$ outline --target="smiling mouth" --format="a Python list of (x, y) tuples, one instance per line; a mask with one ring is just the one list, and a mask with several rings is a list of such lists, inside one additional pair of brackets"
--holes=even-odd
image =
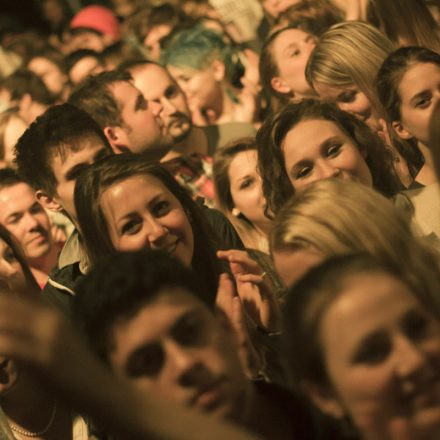
[(176, 240), (176, 241), (162, 248), (163, 251), (170, 255), (172, 255), (176, 250), (180, 241), (178, 240)]

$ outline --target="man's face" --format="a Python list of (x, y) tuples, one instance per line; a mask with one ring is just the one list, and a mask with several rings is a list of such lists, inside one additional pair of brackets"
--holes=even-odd
[(74, 189), (77, 178), (81, 171), (101, 158), (110, 154), (110, 152), (98, 135), (90, 134), (77, 141), (79, 147), (77, 151), (71, 150), (66, 151), (66, 155), (63, 157), (59, 154), (53, 157), (51, 165), (55, 178), (57, 182), (55, 199), (69, 215), (72, 219), (76, 220), (76, 212), (74, 204)]
[(188, 136), (192, 127), (191, 114), (185, 96), (183, 92), (174, 80), (163, 67), (154, 64), (140, 65), (131, 71), (134, 81), (135, 86), (140, 90), (145, 98), (149, 101), (160, 103), (163, 109), (160, 115), (164, 124), (166, 134), (170, 136), (175, 142), (179, 142)]
[(36, 199), (34, 190), (26, 183), (18, 183), (0, 190), (0, 223), (8, 229), (18, 240), (24, 251), (28, 260), (32, 265), (32, 260), (38, 259), (45, 256), (51, 249), (52, 245), (52, 241), (50, 229), (50, 221), (46, 212)]
[(162, 141), (163, 124), (160, 118), (160, 114), (162, 107), (160, 103), (147, 101), (142, 94), (131, 82), (125, 81), (118, 81), (111, 86), (111, 90), (118, 105), (121, 110), (121, 115), (123, 122), (123, 126), (119, 127), (121, 136), (120, 145), (134, 153), (138, 154), (147, 152), (147, 150), (158, 148)]
[(248, 382), (244, 375), (237, 353), (237, 347), (232, 330), (215, 317), (210, 310), (195, 297), (183, 289), (164, 289), (154, 302), (141, 307), (134, 317), (118, 321), (112, 330), (111, 339), (112, 350), (109, 354), (109, 361), (116, 373), (128, 379), (140, 390), (157, 392), (179, 403), (213, 413), (220, 417), (235, 417), (240, 409)]

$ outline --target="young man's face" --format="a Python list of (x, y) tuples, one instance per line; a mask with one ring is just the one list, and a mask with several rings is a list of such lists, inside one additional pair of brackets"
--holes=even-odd
[(76, 151), (71, 150), (67, 150), (64, 157), (58, 154), (54, 156), (51, 163), (53, 172), (57, 183), (56, 188), (56, 193), (54, 199), (68, 214), (74, 221), (77, 218), (74, 203), (74, 191), (76, 180), (79, 174), (83, 169), (92, 164), (101, 158), (111, 153), (99, 136), (94, 134), (90, 134), (77, 141), (80, 148)]
[(201, 301), (183, 289), (165, 289), (158, 295), (157, 299), (140, 308), (135, 316), (118, 321), (115, 325), (110, 336), (111, 351), (108, 355), (110, 363), (116, 373), (129, 379), (139, 390), (154, 391), (179, 403), (213, 413), (221, 417), (235, 417), (238, 413), (243, 401), (248, 383), (238, 358), (236, 342), (232, 330), (212, 313)]
[(35, 198), (35, 191), (26, 183), (22, 182), (0, 189), (0, 223), (4, 226), (16, 237), (24, 251), (29, 263), (32, 265), (32, 261), (40, 259), (49, 253), (53, 244), (50, 229), (50, 221), (47, 214)]

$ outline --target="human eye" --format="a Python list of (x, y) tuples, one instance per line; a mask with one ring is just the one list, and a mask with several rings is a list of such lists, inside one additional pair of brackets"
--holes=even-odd
[(358, 91), (352, 90), (342, 93), (340, 96), (339, 101), (343, 103), (350, 103), (354, 101), (356, 97)]
[(141, 221), (137, 219), (130, 219), (122, 224), (121, 229), (121, 235), (133, 235), (137, 233), (141, 228)]
[(326, 152), (327, 157), (335, 157), (339, 154), (341, 150), (342, 144), (338, 143), (333, 143), (329, 145)]
[(204, 341), (206, 336), (205, 325), (205, 319), (198, 314), (191, 314), (183, 318), (176, 327), (173, 332), (175, 340), (181, 344), (185, 346), (195, 346), (200, 344)]
[(33, 204), (30, 210), (30, 211), (32, 214), (36, 214), (42, 212), (43, 210), (42, 206), (37, 202)]
[(355, 353), (353, 357), (353, 364), (360, 364), (375, 365), (385, 361), (391, 352), (391, 342), (388, 336), (381, 333), (369, 337), (361, 343), (358, 349)]
[(152, 210), (153, 214), (157, 217), (161, 217), (167, 214), (171, 209), (171, 204), (169, 201), (165, 200), (161, 200), (156, 202), (153, 206)]
[(248, 188), (253, 185), (253, 184), (255, 181), (256, 180), (251, 177), (249, 177), (242, 180), (239, 186), (239, 189), (243, 190)]
[(408, 313), (404, 318), (402, 324), (403, 330), (410, 339), (415, 341), (424, 339), (428, 335), (430, 328), (430, 321), (427, 316), (418, 311), (415, 310)]
[(153, 345), (137, 350), (130, 358), (125, 369), (127, 375), (131, 377), (152, 376), (156, 376), (161, 370), (164, 360), (164, 354), (162, 348), (158, 345)]
[(12, 263), (16, 261), (17, 261), (16, 257), (14, 253), (11, 248), (8, 247), (5, 251), (3, 255), (4, 260), (8, 262), (8, 263)]
[(299, 56), (301, 52), (299, 48), (300, 47), (292, 47), (289, 51), (288, 53), (290, 57), (295, 57)]
[(171, 86), (167, 88), (165, 92), (165, 97), (169, 99), (174, 97), (178, 94), (178, 90), (176, 86)]
[(135, 111), (144, 110), (147, 108), (147, 102), (141, 93), (136, 100)]
[(431, 97), (429, 96), (424, 96), (426, 97), (422, 97), (416, 100), (415, 105), (416, 108), (423, 109), (428, 108), (431, 102)]
[(296, 171), (294, 177), (296, 179), (300, 179), (308, 177), (311, 173), (313, 168), (311, 167), (313, 166), (303, 166)]

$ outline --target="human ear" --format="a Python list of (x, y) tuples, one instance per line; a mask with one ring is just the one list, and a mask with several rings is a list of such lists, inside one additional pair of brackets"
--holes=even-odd
[(113, 127), (108, 126), (104, 127), (103, 131), (112, 149), (115, 154), (120, 154), (127, 151), (125, 144), (122, 140), (122, 130), (118, 127)]
[(212, 63), (211, 68), (212, 68), (215, 80), (219, 82), (223, 80), (225, 77), (225, 64), (219, 60), (214, 60)]
[(64, 208), (62, 206), (56, 199), (55, 197), (51, 196), (40, 190), (36, 190), (36, 198), (37, 200), (43, 207), (44, 208), (53, 212), (62, 212)]
[(391, 123), (394, 130), (400, 138), (405, 139), (411, 139), (413, 136), (403, 125), (401, 122), (395, 121)]
[(279, 77), (273, 77), (270, 82), (273, 89), (278, 92), (284, 94), (288, 94), (292, 93), (292, 91), (290, 87)]
[(310, 381), (304, 381), (301, 385), (301, 387), (304, 392), (309, 398), (317, 408), (325, 414), (335, 419), (342, 419), (346, 416), (346, 412), (339, 401), (333, 390), (328, 387), (323, 385), (319, 385)]

